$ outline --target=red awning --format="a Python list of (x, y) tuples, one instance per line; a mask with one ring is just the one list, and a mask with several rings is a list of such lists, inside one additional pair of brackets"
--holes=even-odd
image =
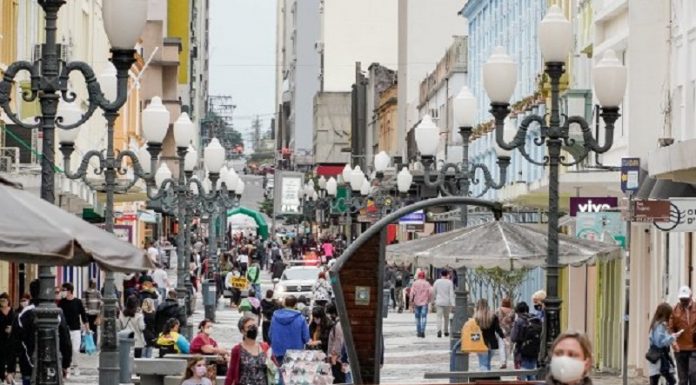
[(342, 173), (343, 169), (346, 166), (342, 164), (338, 165), (329, 164), (327, 165), (318, 165), (315, 171), (317, 176), (323, 176), (327, 177), (336, 176)]

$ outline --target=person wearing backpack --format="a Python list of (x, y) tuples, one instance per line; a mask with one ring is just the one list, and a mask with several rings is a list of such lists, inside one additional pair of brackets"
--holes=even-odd
[(156, 341), (156, 345), (159, 349), (159, 358), (163, 358), (167, 354), (188, 354), (190, 351), (190, 344), (186, 338), (183, 335), (179, 334), (179, 330), (180, 324), (178, 319), (174, 318), (170, 318), (166, 323), (163, 330), (158, 337)]
[[(516, 369), (536, 369), (541, 345), (541, 338), (543, 326), (540, 319), (529, 314), (529, 305), (525, 302), (521, 302), (516, 305), (515, 311), (516, 313), (516, 318), (513, 324), (510, 336), (511, 342), (515, 344), (514, 355)], [(519, 379), (531, 381), (535, 380), (535, 376), (524, 376)]]
[(488, 350), (482, 353), (478, 353), (479, 365), (480, 370), (487, 371), (491, 371), (491, 362), (493, 354), (493, 350), (497, 350), (499, 348), (497, 336), (504, 337), (498, 318), (493, 311), (489, 307), (487, 299), (481, 298), (477, 303), (476, 309), (474, 314), (474, 318), (481, 330), (484, 341)]

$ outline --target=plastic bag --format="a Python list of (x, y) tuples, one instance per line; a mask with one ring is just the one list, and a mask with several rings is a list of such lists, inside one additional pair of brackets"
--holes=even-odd
[(91, 355), (95, 354), (97, 352), (97, 348), (95, 344), (92, 331), (91, 331), (84, 333), (82, 336), (82, 342), (86, 354)]

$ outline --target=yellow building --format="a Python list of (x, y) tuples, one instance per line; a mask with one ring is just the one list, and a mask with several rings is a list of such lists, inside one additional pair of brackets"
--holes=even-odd
[(179, 94), (181, 95), (188, 88), (189, 82), (190, 54), (190, 29), (191, 12), (190, 1), (186, 0), (168, 0), (167, 21), (167, 36), (171, 38), (179, 38), (181, 42), (181, 49), (179, 53), (179, 63), (178, 74)]
[(382, 92), (379, 97), (379, 103), (376, 114), (379, 126), (378, 139), (378, 151), (385, 151), (390, 154), (397, 154), (398, 150), (397, 139), (397, 106), (398, 84), (393, 84)]
[[(8, 65), (16, 61), (17, 37), (18, 0), (1, 0), (0, 17), (0, 70), (4, 72)], [(16, 294), (17, 288), (11, 283), (15, 283), (18, 269), (16, 264), (0, 261), (0, 292), (9, 292), (12, 298), (17, 298)], [(5, 147), (4, 138), (4, 129), (0, 135), (0, 148)], [(4, 126), (5, 122), (3, 113), (3, 119), (0, 120), (0, 125)]]

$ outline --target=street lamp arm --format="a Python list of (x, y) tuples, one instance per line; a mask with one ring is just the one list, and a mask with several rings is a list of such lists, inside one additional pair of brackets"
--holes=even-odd
[(154, 180), (148, 180), (147, 187), (147, 195), (148, 199), (153, 200), (158, 200), (162, 198), (166, 194), (168, 189), (174, 191), (177, 187), (176, 181), (172, 178), (166, 178), (159, 187), (155, 184)]
[[(70, 170), (70, 153), (63, 152), (64, 173), (67, 178), (74, 180), (81, 179), (91, 187), (94, 188), (88, 181), (86, 178), (88, 166), (90, 167), (89, 163), (92, 158), (96, 158), (99, 162), (99, 167), (95, 167), (94, 171), (96, 175), (100, 175), (102, 172), (105, 160), (100, 151), (96, 150), (90, 150), (84, 155), (78, 168), (73, 174)], [(63, 150), (65, 146), (61, 146), (61, 150)]]
[(470, 175), (470, 179), (472, 182), (472, 184), (479, 184), (479, 179), (475, 177), (476, 173), (476, 170), (482, 170), (484, 177), (484, 184), (487, 189), (492, 188), (496, 189), (500, 189), (505, 186), (506, 178), (507, 165), (509, 165), (509, 158), (507, 164), (500, 161), (498, 162), (500, 169), (500, 179), (497, 183), (493, 178), (492, 175), (488, 167), (484, 164), (476, 163), (471, 166)]
[(34, 102), (38, 96), (38, 80), (40, 76), (37, 68), (31, 63), (27, 61), (19, 61), (10, 64), (4, 72), (3, 79), (0, 83), (0, 106), (13, 123), (26, 129), (40, 128), (41, 122), (37, 117), (37, 124), (28, 124), (22, 121), (12, 110), (10, 105), (12, 88), (15, 83), (14, 79), (19, 71), (24, 70), (30, 73), (31, 79), (31, 90), (22, 91), (22, 99), (27, 102)]
[[(123, 160), (127, 158), (131, 161), (134, 173), (133, 185), (141, 178), (147, 182), (148, 181), (154, 178), (154, 173), (146, 173), (142, 167), (139, 160), (138, 156), (133, 151), (129, 150), (125, 150), (119, 152), (116, 158), (115, 165), (123, 165)], [(126, 175), (128, 170), (124, 167), (119, 167), (117, 172), (121, 175)], [(155, 169), (153, 167), (151, 170)]]
[(543, 161), (539, 161), (531, 157), (531, 156), (527, 151), (524, 146), (517, 147), (519, 150), (521, 155), (529, 162), (536, 165), (541, 166), (547, 166), (549, 163), (549, 159), (548, 155), (545, 155)]

